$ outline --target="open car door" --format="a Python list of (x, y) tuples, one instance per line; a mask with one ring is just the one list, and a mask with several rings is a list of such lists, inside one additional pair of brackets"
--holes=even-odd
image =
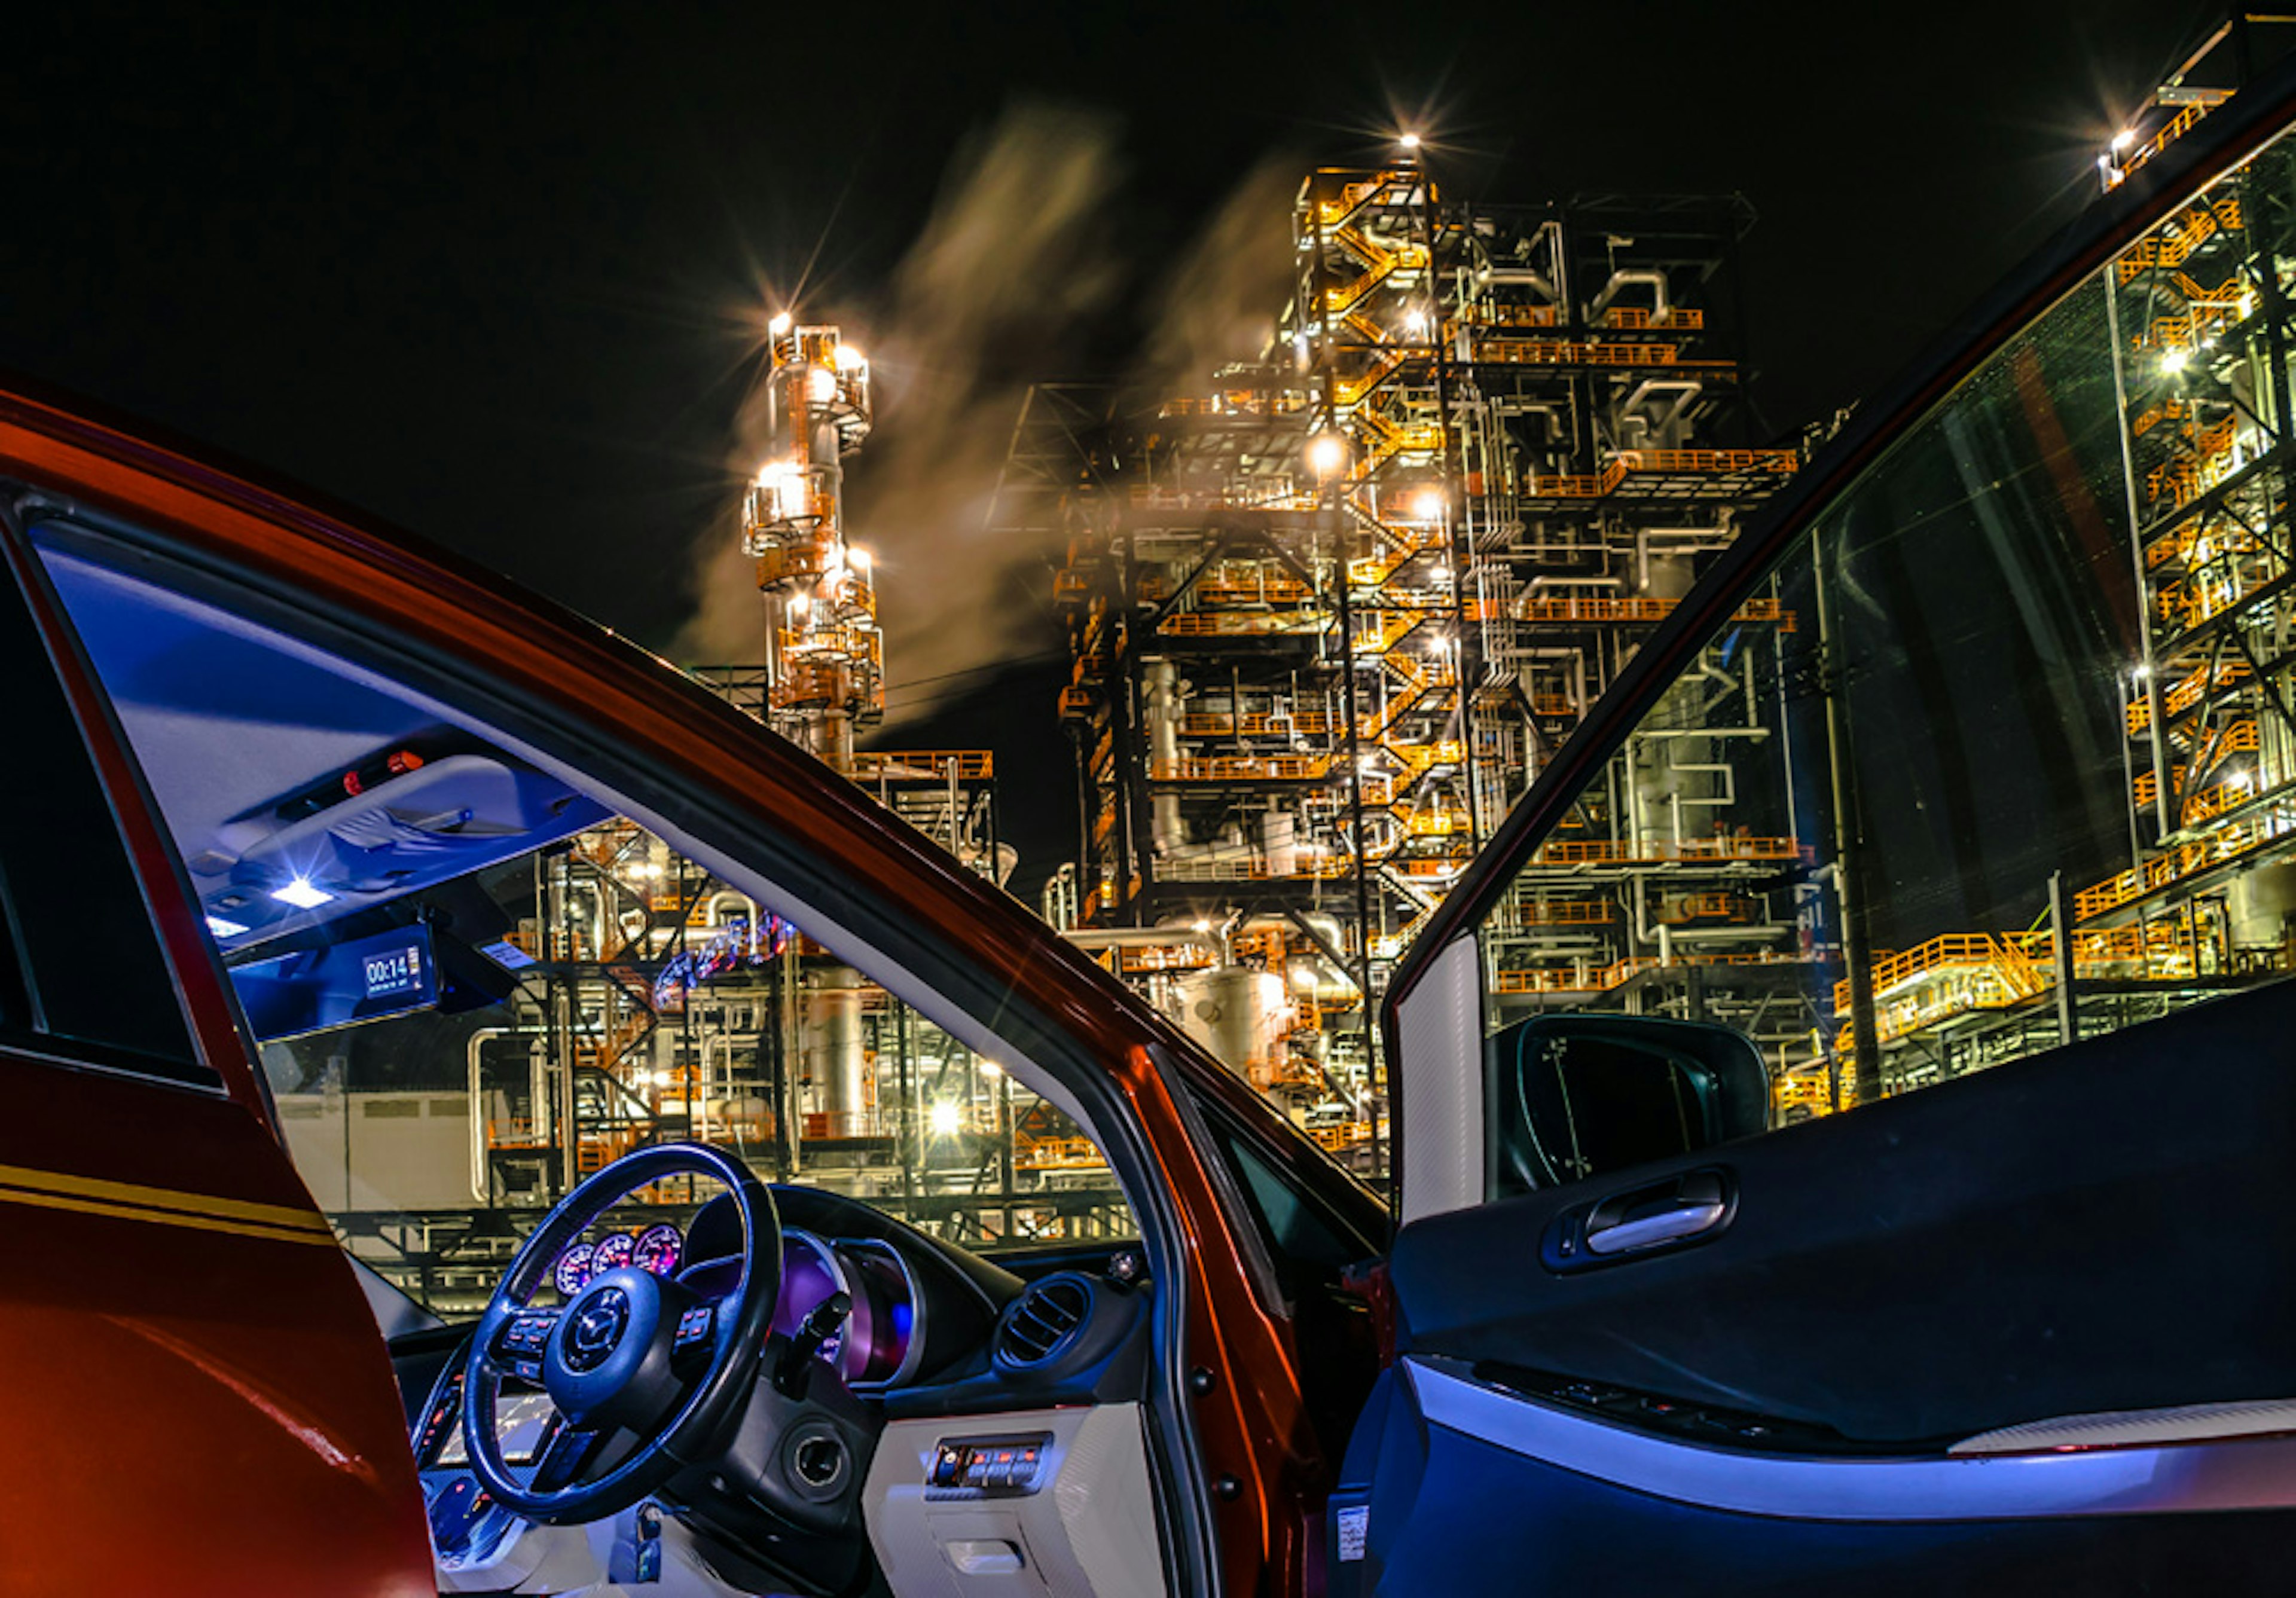
[(0, 1461), (0, 1592), (406, 1594), (430, 1590), (419, 1492), (377, 1321), (331, 1230), (290, 1164), (223, 976), (161, 822), (75, 632), (23, 536), (23, 508), (60, 491), (103, 504), (140, 473), (112, 435), (41, 406), (0, 395), (0, 675), (11, 709), (8, 770), (0, 779), (0, 1209), (12, 1232), (8, 1286), (0, 1292), (0, 1357), (9, 1373), (4, 1463)]
[(2296, 157), (2286, 73), (2250, 88), (2009, 284), (1948, 350), (1827, 449), (1686, 598), (1537, 783), (1398, 975), (1386, 1020), (1398, 1102), (1401, 1231), (1390, 1260), (1399, 1352), (1358, 1425), (1330, 1520), (1334, 1592), (2276, 1591), (2296, 1520), (2296, 544), (2288, 482)]

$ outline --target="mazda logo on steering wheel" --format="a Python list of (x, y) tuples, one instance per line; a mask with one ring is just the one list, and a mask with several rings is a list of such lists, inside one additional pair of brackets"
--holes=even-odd
[(564, 1359), (569, 1368), (578, 1373), (586, 1372), (602, 1364), (616, 1347), (629, 1319), (630, 1305), (627, 1293), (621, 1288), (607, 1287), (584, 1302), (574, 1311), (565, 1339)]

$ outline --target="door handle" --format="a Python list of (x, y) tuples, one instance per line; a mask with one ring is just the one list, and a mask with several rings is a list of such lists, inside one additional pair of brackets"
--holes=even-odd
[(1702, 1170), (1686, 1174), (1673, 1182), (1616, 1195), (1597, 1203), (1587, 1215), (1583, 1234), (1588, 1253), (1609, 1258), (1693, 1237), (1719, 1226), (1730, 1215), (1730, 1196), (1720, 1171)]

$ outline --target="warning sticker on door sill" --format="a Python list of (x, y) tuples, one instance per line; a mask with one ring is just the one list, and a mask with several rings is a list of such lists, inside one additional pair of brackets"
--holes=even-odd
[(1367, 1505), (1341, 1507), (1336, 1513), (1337, 1558), (1339, 1561), (1361, 1561), (1365, 1557), (1369, 1511)]

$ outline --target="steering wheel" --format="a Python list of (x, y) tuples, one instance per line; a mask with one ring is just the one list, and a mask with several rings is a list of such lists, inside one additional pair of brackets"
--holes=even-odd
[[(782, 1243), (777, 1212), (770, 1192), (736, 1157), (702, 1143), (649, 1145), (616, 1161), (567, 1194), (525, 1242), (495, 1291), (472, 1339), (464, 1375), (461, 1424), (471, 1467), (488, 1491), (506, 1508), (530, 1520), (560, 1524), (601, 1520), (642, 1500), (692, 1463), (748, 1396), (780, 1289)], [(562, 1309), (529, 1307), (561, 1252), (626, 1195), (667, 1176), (693, 1174), (714, 1177), (732, 1195), (742, 1233), (738, 1283), (716, 1299), (632, 1265), (603, 1272)], [(503, 1456), (496, 1424), (501, 1381), (505, 1373), (540, 1382), (563, 1420), (525, 1483), (512, 1472)]]

